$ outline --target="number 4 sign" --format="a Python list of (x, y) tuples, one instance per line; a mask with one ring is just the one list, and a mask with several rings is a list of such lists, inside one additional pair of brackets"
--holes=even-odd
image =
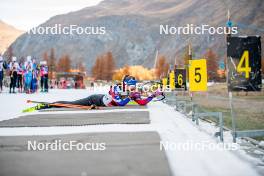
[(261, 40), (260, 36), (245, 36), (241, 37), (227, 37), (227, 64), (228, 78), (227, 76), (228, 82), (228, 91), (261, 91), (262, 86), (261, 73)]
[(190, 91), (207, 91), (207, 70), (206, 59), (200, 59), (198, 60), (189, 60), (189, 83)]

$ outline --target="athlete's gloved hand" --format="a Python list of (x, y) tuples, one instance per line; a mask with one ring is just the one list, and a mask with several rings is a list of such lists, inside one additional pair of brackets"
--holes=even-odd
[(157, 97), (158, 96), (163, 95), (165, 94), (161, 91), (158, 90), (152, 94), (153, 97)]
[(139, 99), (141, 96), (142, 95), (138, 92), (131, 92), (129, 96), (132, 100)]

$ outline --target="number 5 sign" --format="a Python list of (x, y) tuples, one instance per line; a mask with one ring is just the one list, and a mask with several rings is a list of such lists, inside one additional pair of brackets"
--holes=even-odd
[(190, 91), (207, 91), (207, 68), (206, 61), (205, 59), (202, 59), (198, 60), (189, 60), (189, 83)]

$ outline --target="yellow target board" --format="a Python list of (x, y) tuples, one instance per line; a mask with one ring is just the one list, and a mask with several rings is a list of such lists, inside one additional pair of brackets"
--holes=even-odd
[(162, 81), (163, 88), (166, 88), (168, 83), (168, 79), (167, 78), (163, 78)]
[(198, 60), (189, 60), (189, 87), (190, 91), (207, 91), (207, 70), (206, 59), (200, 59)]
[(175, 90), (175, 75), (174, 71), (171, 71), (169, 75), (169, 82), (170, 88), (171, 90)]

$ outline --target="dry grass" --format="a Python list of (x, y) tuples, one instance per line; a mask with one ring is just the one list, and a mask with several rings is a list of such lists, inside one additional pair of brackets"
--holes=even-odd
[[(233, 105), (235, 114), (237, 130), (245, 130), (264, 129), (264, 89), (260, 92), (251, 92), (247, 93), (245, 92), (233, 93)], [(231, 114), (228, 95), (227, 88), (225, 83), (220, 83), (222, 84), (217, 84), (210, 86), (207, 92), (193, 93), (193, 102), (197, 104), (199, 112), (223, 112), (225, 126), (231, 128), (232, 124), (231, 121)], [(177, 96), (176, 99), (181, 100), (191, 100), (187, 92), (176, 92)], [(174, 98), (168, 94), (167, 99), (173, 101)], [(213, 121), (215, 119), (209, 118)]]
[[(260, 92), (251, 92), (247, 93), (245, 92), (233, 93), (233, 104), (237, 125), (237, 130), (264, 129), (264, 92), (263, 90)], [(218, 111), (223, 112), (224, 116), (224, 121), (226, 126), (231, 127), (231, 119), (229, 101), (226, 85), (224, 84), (217, 84), (208, 88), (210, 89), (205, 93), (195, 93), (193, 98), (195, 103), (199, 105), (201, 111)]]

